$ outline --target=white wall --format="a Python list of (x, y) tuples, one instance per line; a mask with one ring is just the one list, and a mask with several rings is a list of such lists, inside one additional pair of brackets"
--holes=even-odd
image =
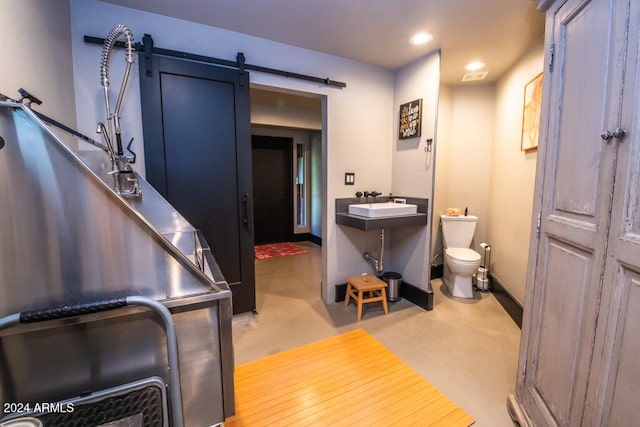
[(448, 183), (449, 171), (452, 164), (452, 160), (450, 156), (451, 148), (451, 136), (453, 119), (452, 114), (452, 90), (450, 85), (441, 85), (439, 89), (439, 94), (436, 137), (432, 148), (434, 159), (434, 167), (435, 171), (433, 196), (432, 201), (432, 233), (431, 244), (432, 252), (431, 261), (432, 265), (440, 265), (444, 263), (444, 259), (442, 256), (442, 238), (439, 223), (439, 215), (447, 209)]
[[(251, 105), (251, 121), (252, 125), (276, 126), (290, 128), (322, 130), (322, 119), (321, 102), (318, 102), (318, 108), (305, 108), (276, 105), (272, 102), (268, 104), (262, 103), (252, 96)], [(291, 93), (290, 96), (308, 96), (307, 94)], [(260, 89), (269, 91), (269, 88), (260, 87)], [(252, 95), (253, 89), (257, 85), (252, 85)]]
[[(491, 85), (475, 85), (443, 88), (439, 109), (438, 137), (436, 151), (436, 165), (437, 173), (435, 183), (436, 210), (434, 210), (434, 238), (441, 234), (438, 217), (448, 208), (459, 208), (463, 213), (466, 207), (469, 213), (479, 217), (472, 247), (479, 252), (479, 243), (487, 238), (487, 227), (489, 212), (490, 177), (493, 160), (491, 155), (495, 120), (495, 87)], [(437, 255), (442, 253), (441, 239), (437, 239), (434, 250)], [(436, 264), (440, 264), (444, 261), (440, 256)]]
[(525, 152), (520, 150), (524, 85), (543, 70), (544, 50), (541, 42), (519, 61), (498, 83), (496, 93), (496, 122), (492, 152), (491, 185), (489, 197), (490, 213), (487, 229), (487, 239), (492, 244), (491, 273), (503, 286), (517, 302), (523, 305), (531, 225), (537, 151)]
[[(394, 132), (392, 147), (392, 191), (394, 195), (412, 197), (426, 198), (432, 203), (433, 193), (434, 165), (432, 153), (426, 152), (426, 139), (435, 139), (440, 72), (440, 53), (436, 52), (402, 68), (395, 75), (394, 118)], [(389, 270), (401, 273), (404, 281), (426, 290), (430, 279), (431, 237), (431, 218), (427, 226), (395, 228), (390, 230), (390, 245), (388, 266)], [(402, 140), (398, 139), (400, 105), (422, 98), (421, 136)], [(429, 212), (433, 211), (430, 205)]]
[(14, 99), (20, 96), (17, 90), (22, 87), (44, 102), (39, 106), (33, 105), (34, 110), (38, 111), (71, 127), (75, 127), (76, 122), (70, 25), (70, 9), (68, 0), (43, 1), (39, 0), (24, 0), (18, 1), (0, 0), (1, 11), (0, 16), (0, 51), (2, 55), (2, 67), (0, 67), (0, 93)]
[(294, 108), (282, 108), (274, 109), (271, 105), (257, 104), (252, 102), (251, 107), (251, 120), (253, 124), (280, 126), (292, 128), (313, 129), (320, 130), (322, 125), (322, 120), (319, 111), (317, 113), (313, 111)]
[(479, 217), (474, 238), (474, 248), (479, 251), (479, 245), (481, 241), (486, 240), (486, 234), (489, 211), (489, 204), (490, 172), (493, 165), (492, 151), (495, 111), (495, 86), (491, 85), (460, 87), (453, 90), (453, 108), (454, 126), (452, 130), (452, 146), (451, 157), (456, 159), (455, 166), (450, 169), (449, 180), (449, 190), (455, 188), (456, 192), (451, 192), (447, 200), (450, 207), (458, 207), (463, 211), (467, 208), (469, 213)]
[[(323, 299), (328, 302), (334, 301), (334, 285), (345, 281), (346, 276), (359, 273), (367, 266), (361, 256), (362, 247), (347, 237), (335, 223), (335, 197), (351, 197), (355, 188), (344, 186), (344, 172), (355, 172), (357, 186), (362, 189), (375, 189), (384, 193), (391, 192), (390, 142), (394, 119), (389, 107), (393, 104), (393, 74), (389, 71), (340, 58), (241, 34), (151, 14), (93, 0), (71, 0), (74, 69), (76, 73), (76, 100), (78, 107), (78, 127), (88, 134), (93, 134), (97, 121), (104, 121), (103, 102), (99, 80), (100, 46), (84, 44), (83, 35), (105, 37), (116, 24), (122, 23), (129, 26), (138, 41), (145, 32), (153, 37), (155, 46), (233, 60), (239, 51), (245, 54), (247, 63), (312, 75), (326, 77), (347, 83), (347, 88), (343, 89), (252, 71), (250, 81), (254, 84), (312, 93), (326, 96), (324, 103), (323, 170), (325, 207), (323, 218)], [(124, 139), (135, 137), (134, 148), (139, 154), (137, 170), (144, 174), (143, 144), (138, 76), (137, 69), (131, 77), (122, 109), (122, 126)], [(123, 52), (115, 52), (111, 62), (112, 86), (117, 88), (124, 69)]]

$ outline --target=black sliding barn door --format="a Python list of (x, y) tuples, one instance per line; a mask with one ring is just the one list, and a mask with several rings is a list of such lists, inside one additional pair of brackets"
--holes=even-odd
[(146, 179), (190, 222), (202, 231), (232, 291), (234, 314), (255, 310), (255, 277), (251, 203), (252, 183), (249, 82), (248, 73), (189, 61), (153, 56), (150, 77), (146, 72), (145, 61), (140, 57), (140, 78), (145, 148)]

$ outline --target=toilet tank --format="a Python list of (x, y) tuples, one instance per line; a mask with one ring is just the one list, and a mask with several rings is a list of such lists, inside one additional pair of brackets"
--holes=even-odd
[(473, 215), (463, 216), (456, 216), (440, 215), (441, 220), (443, 240), (443, 244), (445, 248), (469, 248), (473, 238), (478, 217)]

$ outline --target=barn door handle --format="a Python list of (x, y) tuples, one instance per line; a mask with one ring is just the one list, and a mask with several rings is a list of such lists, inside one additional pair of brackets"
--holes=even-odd
[(243, 210), (243, 217), (242, 221), (246, 229), (249, 230), (248, 206), (249, 200), (249, 193), (244, 193), (243, 198), (242, 196)]

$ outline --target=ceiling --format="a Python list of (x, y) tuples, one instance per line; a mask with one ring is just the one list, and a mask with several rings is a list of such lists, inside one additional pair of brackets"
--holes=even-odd
[[(536, 11), (534, 0), (179, 0), (102, 0), (110, 3), (256, 36), (283, 43), (334, 55), (393, 70), (397, 69), (437, 49), (441, 50), (441, 81), (448, 84), (461, 84), (465, 64), (473, 61), (484, 61), (488, 73), (483, 83), (492, 82), (500, 78), (526, 51), (544, 37), (544, 15)], [(409, 43), (410, 36), (419, 31), (426, 31), (434, 36), (433, 41), (421, 46), (414, 46)]]

